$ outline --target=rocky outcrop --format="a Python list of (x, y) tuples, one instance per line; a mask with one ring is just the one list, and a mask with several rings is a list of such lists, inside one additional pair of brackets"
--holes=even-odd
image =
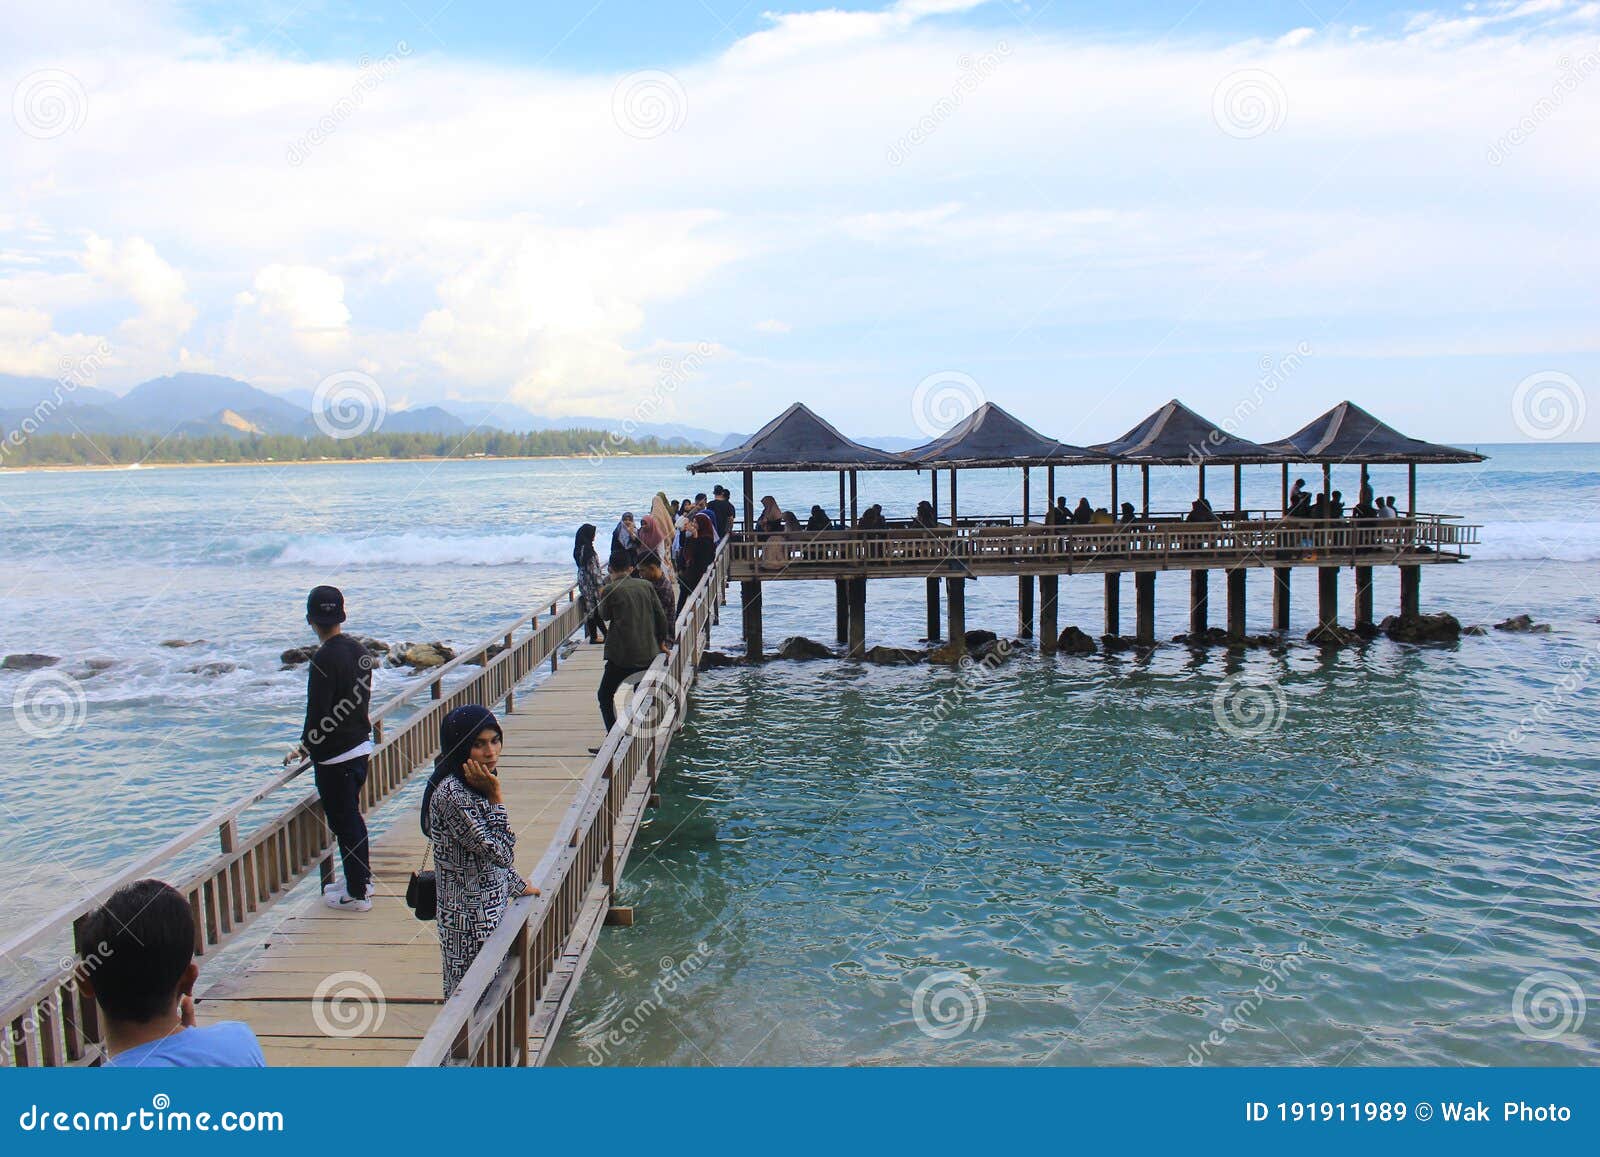
[(921, 663), (928, 657), (924, 651), (878, 645), (868, 648), (863, 657), (865, 661), (879, 665), (908, 665)]
[(317, 645), (306, 646), (291, 648), (281, 653), (280, 660), (286, 669), (304, 663), (309, 662), (316, 652)]
[(1076, 626), (1070, 625), (1060, 632), (1058, 643), (1058, 652), (1067, 654), (1080, 655), (1094, 654), (1098, 650), (1095, 640)]
[(1262, 635), (1244, 635), (1237, 638), (1230, 635), (1227, 630), (1219, 627), (1209, 627), (1205, 632), (1198, 634), (1181, 634), (1174, 636), (1172, 641), (1197, 649), (1202, 649), (1219, 646), (1234, 649), (1247, 649), (1280, 647), (1284, 641), (1278, 636), (1270, 634)]
[[(373, 658), (388, 658), (392, 667), (404, 664), (403, 651), (412, 644), (401, 644), (399, 648), (393, 648), (387, 643), (372, 637), (351, 635)], [(280, 660), (286, 668), (309, 662), (318, 649), (320, 644), (309, 644), (288, 649), (281, 653)], [(494, 644), (498, 648), (503, 649), (504, 644)], [(491, 648), (491, 655), (498, 652)]]
[(989, 639), (969, 648), (968, 654), (972, 661), (989, 667), (993, 667), (1010, 660), (1021, 650), (1021, 643), (1014, 640), (997, 638), (991, 635)]
[(1318, 625), (1306, 634), (1307, 641), (1325, 648), (1334, 648), (1354, 645), (1363, 642), (1363, 636), (1355, 630), (1336, 624), (1325, 626)]
[(1481, 625), (1472, 625), (1462, 628), (1462, 635), (1467, 636), (1486, 636), (1489, 629)]
[(823, 644), (802, 636), (794, 636), (785, 639), (778, 649), (775, 658), (801, 661), (822, 659), (835, 657), (833, 650)]
[(703, 671), (740, 665), (743, 660), (719, 651), (707, 650), (701, 654), (697, 663), (697, 669)]
[(181, 639), (170, 639), (162, 641), (159, 645), (165, 648), (175, 649), (201, 645), (206, 641), (202, 639), (186, 640)]
[(1494, 624), (1494, 629), (1501, 631), (1519, 633), (1549, 633), (1552, 629), (1549, 624), (1535, 623), (1531, 616), (1524, 614), (1519, 614), (1499, 623)]
[(1108, 654), (1125, 652), (1144, 646), (1134, 636), (1103, 634), (1100, 640), (1103, 651)]
[(390, 648), (388, 653), (390, 666), (410, 666), (414, 671), (441, 666), (456, 658), (456, 652), (441, 642), (436, 641), (429, 643), (402, 643)]
[(980, 629), (966, 631), (964, 637), (967, 650), (971, 652), (984, 645), (996, 642), (998, 637), (995, 632)]
[(1403, 643), (1418, 644), (1452, 643), (1457, 642), (1463, 632), (1460, 622), (1447, 612), (1409, 616), (1388, 616), (1379, 625), (1380, 631), (1392, 640)]
[(60, 662), (59, 657), (37, 653), (20, 653), (6, 656), (0, 663), (0, 670), (31, 671), (53, 666)]
[(230, 673), (238, 669), (238, 664), (226, 661), (212, 661), (185, 668), (185, 672), (191, 674), (209, 678), (214, 678), (224, 674)]

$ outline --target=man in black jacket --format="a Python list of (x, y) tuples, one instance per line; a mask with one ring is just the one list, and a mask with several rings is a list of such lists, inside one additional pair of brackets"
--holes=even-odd
[(719, 485), (714, 487), (714, 499), (706, 505), (716, 523), (718, 540), (725, 538), (734, 527), (737, 516), (736, 508), (729, 499), (729, 491), (724, 487)]
[(307, 619), (322, 644), (310, 662), (307, 708), (300, 745), (284, 762), (309, 756), (313, 764), (316, 784), (329, 827), (337, 837), (345, 879), (344, 888), (331, 884), (324, 892), (325, 903), (338, 910), (365, 912), (371, 909), (367, 830), (360, 808), (360, 791), (367, 777), (372, 744), (369, 717), (372, 658), (363, 646), (340, 629), (346, 618), (342, 593), (331, 585), (313, 588), (307, 600)]

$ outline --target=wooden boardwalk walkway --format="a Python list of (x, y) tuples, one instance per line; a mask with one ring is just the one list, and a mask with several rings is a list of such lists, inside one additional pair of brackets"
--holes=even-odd
[[(413, 813), (404, 815), (372, 843), (370, 854), (376, 899), (371, 913), (339, 913), (318, 903), (286, 920), (266, 938), (244, 971), (202, 990), (197, 1014), (202, 1024), (236, 1018), (252, 1025), (270, 1065), (405, 1065), (443, 1004), (435, 924), (418, 922), (402, 900), (410, 873), (419, 866), (426, 845)], [(595, 694), (601, 677), (602, 648), (581, 643), (541, 685), (517, 695), (515, 712), (499, 714), (506, 735), (499, 776), (517, 840), (517, 864), (524, 877), (537, 878), (572, 828), (567, 812), (594, 757), (587, 751), (604, 740)]]

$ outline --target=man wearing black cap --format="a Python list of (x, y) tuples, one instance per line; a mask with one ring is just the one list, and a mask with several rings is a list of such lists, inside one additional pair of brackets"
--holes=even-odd
[(713, 490), (714, 499), (705, 505), (717, 524), (717, 537), (719, 541), (725, 538), (734, 526), (737, 515), (736, 509), (729, 499), (729, 491), (725, 486), (717, 485)]
[(361, 789), (367, 777), (369, 757), (373, 749), (368, 711), (371, 694), (371, 657), (363, 646), (340, 630), (346, 618), (342, 593), (332, 586), (317, 586), (307, 598), (307, 619), (322, 644), (310, 661), (307, 709), (300, 746), (285, 761), (307, 756), (313, 761), (315, 780), (328, 825), (337, 838), (345, 877), (345, 886), (330, 885), (324, 892), (324, 902), (338, 910), (365, 912), (371, 910), (368, 832), (359, 805)]

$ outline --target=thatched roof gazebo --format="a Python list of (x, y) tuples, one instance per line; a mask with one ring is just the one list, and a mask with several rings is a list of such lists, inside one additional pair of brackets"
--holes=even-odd
[(1143, 516), (1149, 516), (1149, 467), (1159, 465), (1190, 465), (1199, 468), (1199, 498), (1205, 498), (1205, 471), (1207, 464), (1234, 466), (1235, 506), (1239, 506), (1241, 498), (1241, 466), (1248, 464), (1280, 463), (1286, 460), (1281, 451), (1227, 433), (1220, 424), (1213, 423), (1174, 398), (1118, 439), (1097, 445), (1093, 449), (1110, 454), (1123, 463), (1141, 466), (1143, 497)]

